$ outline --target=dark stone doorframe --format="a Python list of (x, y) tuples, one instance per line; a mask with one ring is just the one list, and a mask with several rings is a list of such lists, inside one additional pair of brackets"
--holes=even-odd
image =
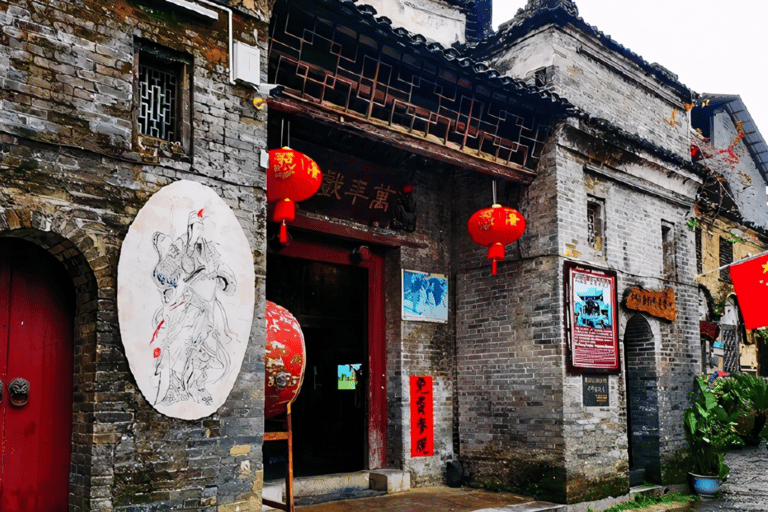
[(627, 417), (627, 429), (630, 470), (645, 470), (644, 481), (661, 482), (659, 435), (658, 382), (656, 362), (656, 351), (654, 334), (648, 321), (643, 315), (637, 314), (629, 319), (625, 329), (624, 338)]

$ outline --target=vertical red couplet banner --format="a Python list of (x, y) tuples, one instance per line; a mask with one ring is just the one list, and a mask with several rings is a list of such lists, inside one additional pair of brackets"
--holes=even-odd
[(411, 457), (425, 457), (434, 455), (434, 434), (433, 411), (433, 378), (429, 376), (410, 376), (411, 429)]

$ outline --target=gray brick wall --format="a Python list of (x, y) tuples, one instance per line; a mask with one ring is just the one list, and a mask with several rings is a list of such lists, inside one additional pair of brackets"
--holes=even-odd
[[(241, 510), (255, 509), (260, 502), (263, 381), (265, 239), (264, 170), (259, 167), (259, 151), (266, 148), (266, 112), (257, 112), (251, 104), (252, 90), (227, 83), (226, 12), (213, 24), (179, 19), (165, 6), (152, 11), (135, 3), (67, 2), (41, 3), (22, 0), (0, 3), (0, 71), (2, 90), (0, 97), (0, 233), (32, 239), (62, 260), (73, 278), (78, 294), (75, 341), (74, 424), (70, 510), (211, 510), (239, 506)], [(117, 263), (122, 239), (140, 207), (159, 187), (178, 179), (198, 180), (214, 189), (235, 212), (254, 251), (257, 280), (255, 319), (242, 371), (227, 402), (215, 415), (193, 423), (160, 416), (143, 398), (129, 370), (120, 339), (116, 310)], [(139, 149), (132, 119), (135, 36), (192, 56), (192, 147), (189, 159), (150, 155)], [(237, 36), (266, 50), (266, 25), (252, 13), (236, 11), (234, 16)], [(260, 42), (253, 39), (254, 29), (262, 36)], [(248, 450), (230, 450), (235, 446), (248, 446)]]
[(689, 115), (683, 103), (691, 98), (680, 98), (678, 93), (649, 76), (635, 62), (605, 48), (601, 42), (568, 26), (564, 28), (550, 25), (537, 30), (534, 36), (522, 38), (501, 51), (490, 60), (490, 64), (506, 75), (531, 80), (535, 71), (545, 68), (548, 79), (546, 87), (595, 117), (604, 119), (629, 132), (638, 135), (682, 156), (688, 155), (690, 150), (688, 137)]

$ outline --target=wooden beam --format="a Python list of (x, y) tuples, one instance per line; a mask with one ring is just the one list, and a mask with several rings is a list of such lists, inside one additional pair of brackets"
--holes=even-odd
[(401, 235), (393, 235), (378, 233), (373, 230), (374, 228), (366, 229), (362, 229), (324, 220), (313, 218), (299, 212), (297, 212), (295, 220), (287, 225), (289, 232), (294, 229), (326, 234), (357, 241), (392, 247), (403, 247), (401, 246), (424, 249), (428, 247), (427, 243), (410, 240)]
[(515, 163), (501, 164), (432, 142), (416, 135), (396, 129), (383, 123), (359, 118), (354, 112), (340, 112), (331, 108), (294, 97), (282, 97), (268, 99), (269, 107), (281, 112), (307, 118), (331, 125), (352, 134), (378, 141), (409, 152), (444, 162), (454, 166), (490, 175), (495, 178), (529, 185), (537, 175), (535, 173)]

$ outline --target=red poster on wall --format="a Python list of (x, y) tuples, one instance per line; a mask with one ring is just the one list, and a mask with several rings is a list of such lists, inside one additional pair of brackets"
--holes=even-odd
[(431, 376), (410, 376), (411, 429), (411, 457), (425, 457), (434, 455), (433, 395), (433, 381)]
[(598, 369), (612, 371), (619, 370), (618, 330), (617, 323), (616, 276), (610, 272), (571, 264), (566, 266), (567, 292), (566, 303), (568, 314), (570, 366), (575, 369)]

